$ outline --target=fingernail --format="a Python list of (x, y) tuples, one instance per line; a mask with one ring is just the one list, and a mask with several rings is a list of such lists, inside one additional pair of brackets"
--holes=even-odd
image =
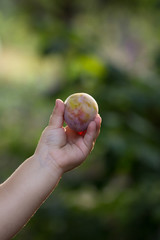
[(56, 98), (56, 100), (55, 107), (58, 108), (58, 102)]

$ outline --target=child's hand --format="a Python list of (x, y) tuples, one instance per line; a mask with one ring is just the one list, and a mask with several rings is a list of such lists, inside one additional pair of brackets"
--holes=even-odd
[(64, 172), (70, 170), (83, 162), (91, 150), (99, 133), (101, 120), (100, 116), (97, 116), (95, 120), (89, 124), (88, 128), (85, 135), (81, 136), (67, 127), (65, 128), (62, 127), (63, 123), (64, 104), (61, 100), (57, 100), (56, 105), (50, 119), (49, 124), (43, 132), (34, 155), (29, 158), (20, 165), (18, 169), (0, 186), (0, 239), (11, 239), (27, 222), (45, 200), (49, 196), (56, 186)]
[(101, 118), (98, 114), (95, 120), (90, 123), (84, 136), (82, 136), (67, 127), (63, 128), (63, 124), (64, 120), (63, 118), (64, 110), (64, 103), (60, 100), (56, 100), (56, 105), (50, 118), (49, 124), (43, 132), (36, 150), (35, 155), (43, 166), (48, 166), (51, 170), (56, 168), (56, 170), (62, 173), (70, 170), (76, 167), (82, 163), (86, 158), (92, 149), (100, 131)]

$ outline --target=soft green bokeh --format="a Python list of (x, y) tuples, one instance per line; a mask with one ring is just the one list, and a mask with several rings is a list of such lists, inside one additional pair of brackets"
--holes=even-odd
[(159, 240), (160, 204), (160, 82), (160, 11), (160, 4), (158, 0), (150, 1), (144, 0), (131, 2), (123, 0), (110, 2), (101, 0), (80, 1), (44, 0), (35, 1), (1, 0), (0, 5), (0, 161), (0, 181), (3, 182), (25, 159), (33, 154), (42, 131), (47, 124), (56, 98), (60, 98), (64, 101), (70, 94), (77, 92), (86, 92), (90, 94), (97, 100), (103, 121), (100, 135), (95, 148), (83, 165), (76, 169), (64, 175), (57, 189), (41, 207), (27, 225), (14, 239), (19, 240), (47, 240), (70, 240), (74, 239), (111, 240)]

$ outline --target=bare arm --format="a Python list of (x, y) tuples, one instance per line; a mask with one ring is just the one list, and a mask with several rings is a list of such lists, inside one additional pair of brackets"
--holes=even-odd
[(61, 170), (55, 169), (51, 175), (50, 170), (45, 167), (41, 166), (35, 156), (28, 159), (13, 173), (9, 179), (0, 186), (0, 239), (5, 240), (10, 239), (14, 235), (24, 226), (39, 207), (52, 191), (58, 182), (62, 174)]
[(90, 123), (85, 136), (81, 136), (68, 128), (62, 128), (63, 120), (64, 104), (61, 100), (57, 100), (56, 105), (50, 119), (49, 125), (43, 132), (34, 155), (25, 161), (4, 183), (0, 185), (0, 240), (6, 240), (11, 239), (29, 220), (40, 206), (55, 188), (64, 172), (68, 171), (79, 165), (84, 161), (91, 150), (99, 133), (101, 120), (99, 116), (94, 121)]

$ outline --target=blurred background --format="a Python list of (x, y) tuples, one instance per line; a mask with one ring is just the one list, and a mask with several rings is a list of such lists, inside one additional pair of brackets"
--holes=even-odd
[(97, 100), (103, 121), (101, 132), (94, 150), (84, 164), (78, 168), (64, 175), (57, 189), (42, 206), (28, 224), (14, 239), (19, 240), (53, 240), (80, 240), (84, 239), (101, 240), (154, 240), (160, 239), (160, 79), (160, 0), (154, 0), (115, 0), (111, 1), (99, 0), (89, 0), (85, 1), (75, 0), (0, 0), (0, 182), (4, 181), (24, 160), (33, 154), (42, 131), (47, 124), (55, 102), (55, 98), (60, 98), (64, 101), (70, 94), (77, 92), (86, 92), (90, 94)]

